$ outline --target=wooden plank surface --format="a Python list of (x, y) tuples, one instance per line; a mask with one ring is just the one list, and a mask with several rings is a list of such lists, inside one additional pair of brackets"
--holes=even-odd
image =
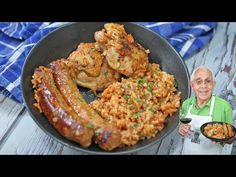
[[(34, 122), (22, 105), (18, 104), (11, 100), (0, 95), (0, 154), (72, 154), (85, 154), (67, 147), (55, 141), (43, 132)], [(206, 65), (211, 68), (216, 77), (217, 83), (215, 90), (215, 94), (229, 101), (233, 108), (234, 120), (234, 124), (236, 124), (236, 54), (236, 23), (218, 23), (218, 27), (212, 40), (207, 46), (198, 53), (185, 61), (190, 73), (197, 67), (201, 65)], [(180, 154), (181, 152), (183, 140), (177, 133), (177, 128), (173, 132), (160, 142), (144, 150), (134, 153), (139, 155), (168, 154)], [(231, 154), (236, 154), (235, 144)]]
[(24, 110), (25, 109), (24, 106), (17, 103), (7, 98), (1, 94), (0, 95), (0, 148), (1, 146), (10, 134), (11, 132), (11, 130), (13, 130), (18, 121), (20, 116)]

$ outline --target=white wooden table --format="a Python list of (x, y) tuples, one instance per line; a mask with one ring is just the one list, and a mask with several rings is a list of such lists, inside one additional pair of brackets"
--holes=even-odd
[[(42, 131), (35, 123), (23, 106), (7, 98), (0, 94), (0, 154), (79, 154), (85, 154), (62, 145), (51, 138)], [(211, 42), (203, 49), (201, 51), (185, 61), (190, 73), (192, 73), (193, 69), (201, 65), (206, 65), (212, 69), (215, 74), (217, 82), (215, 90), (215, 94), (229, 101), (232, 105), (234, 117), (234, 123), (236, 126), (236, 23), (218, 23), (218, 25), (214, 36)], [(147, 149), (140, 151), (134, 154), (143, 154), (147, 155), (156, 154), (180, 154), (182, 143), (182, 138), (177, 134), (177, 129), (160, 142)], [(236, 154), (236, 145), (234, 145), (231, 154)]]

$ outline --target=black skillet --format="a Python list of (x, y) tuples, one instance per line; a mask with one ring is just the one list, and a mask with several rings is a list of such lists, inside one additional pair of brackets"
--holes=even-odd
[[(165, 128), (153, 138), (141, 141), (133, 147), (128, 147), (118, 148), (110, 152), (104, 151), (94, 144), (87, 148), (83, 148), (78, 144), (63, 137), (57, 132), (47, 120), (45, 116), (39, 112), (33, 105), (35, 102), (31, 81), (31, 77), (35, 68), (41, 65), (45, 66), (54, 60), (64, 57), (68, 57), (69, 53), (76, 49), (78, 44), (82, 42), (94, 42), (94, 33), (103, 28), (104, 22), (79, 22), (77, 23), (71, 23), (56, 30), (49, 34), (44, 38), (33, 48), (24, 64), (21, 80), (21, 84), (23, 95), (24, 103), (32, 118), (43, 131), (57, 141), (73, 149), (91, 154), (129, 154), (146, 148), (159, 142), (169, 134), (177, 127), (179, 120), (179, 112), (177, 112), (171, 117), (167, 119)], [(149, 58), (151, 63), (156, 63), (160, 64), (162, 70), (174, 75), (177, 81), (179, 91), (181, 91), (181, 95), (182, 101), (189, 97), (190, 95), (189, 74), (186, 66), (181, 57), (169, 43), (164, 38), (148, 29), (133, 23), (124, 22), (126, 32), (132, 34), (137, 42), (141, 44), (146, 49), (150, 50)], [(87, 89), (79, 88), (87, 102), (93, 101), (94, 97)]]

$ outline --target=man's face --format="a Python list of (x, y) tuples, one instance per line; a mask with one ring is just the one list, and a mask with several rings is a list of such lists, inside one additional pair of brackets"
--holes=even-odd
[(200, 69), (195, 72), (195, 76), (193, 80), (192, 82), (191, 80), (191, 86), (194, 91), (196, 95), (199, 100), (204, 101), (208, 100), (212, 94), (215, 84), (215, 80), (214, 82), (211, 74), (209, 70), (205, 69)]

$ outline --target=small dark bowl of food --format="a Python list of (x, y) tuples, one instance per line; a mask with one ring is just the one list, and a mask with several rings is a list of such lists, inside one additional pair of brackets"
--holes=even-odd
[(214, 122), (209, 122), (202, 125), (200, 128), (201, 133), (207, 138), (213, 140), (211, 141), (220, 142), (225, 142), (229, 140), (234, 137), (236, 132), (236, 128), (232, 125), (224, 122), (220, 122), (212, 121)]

